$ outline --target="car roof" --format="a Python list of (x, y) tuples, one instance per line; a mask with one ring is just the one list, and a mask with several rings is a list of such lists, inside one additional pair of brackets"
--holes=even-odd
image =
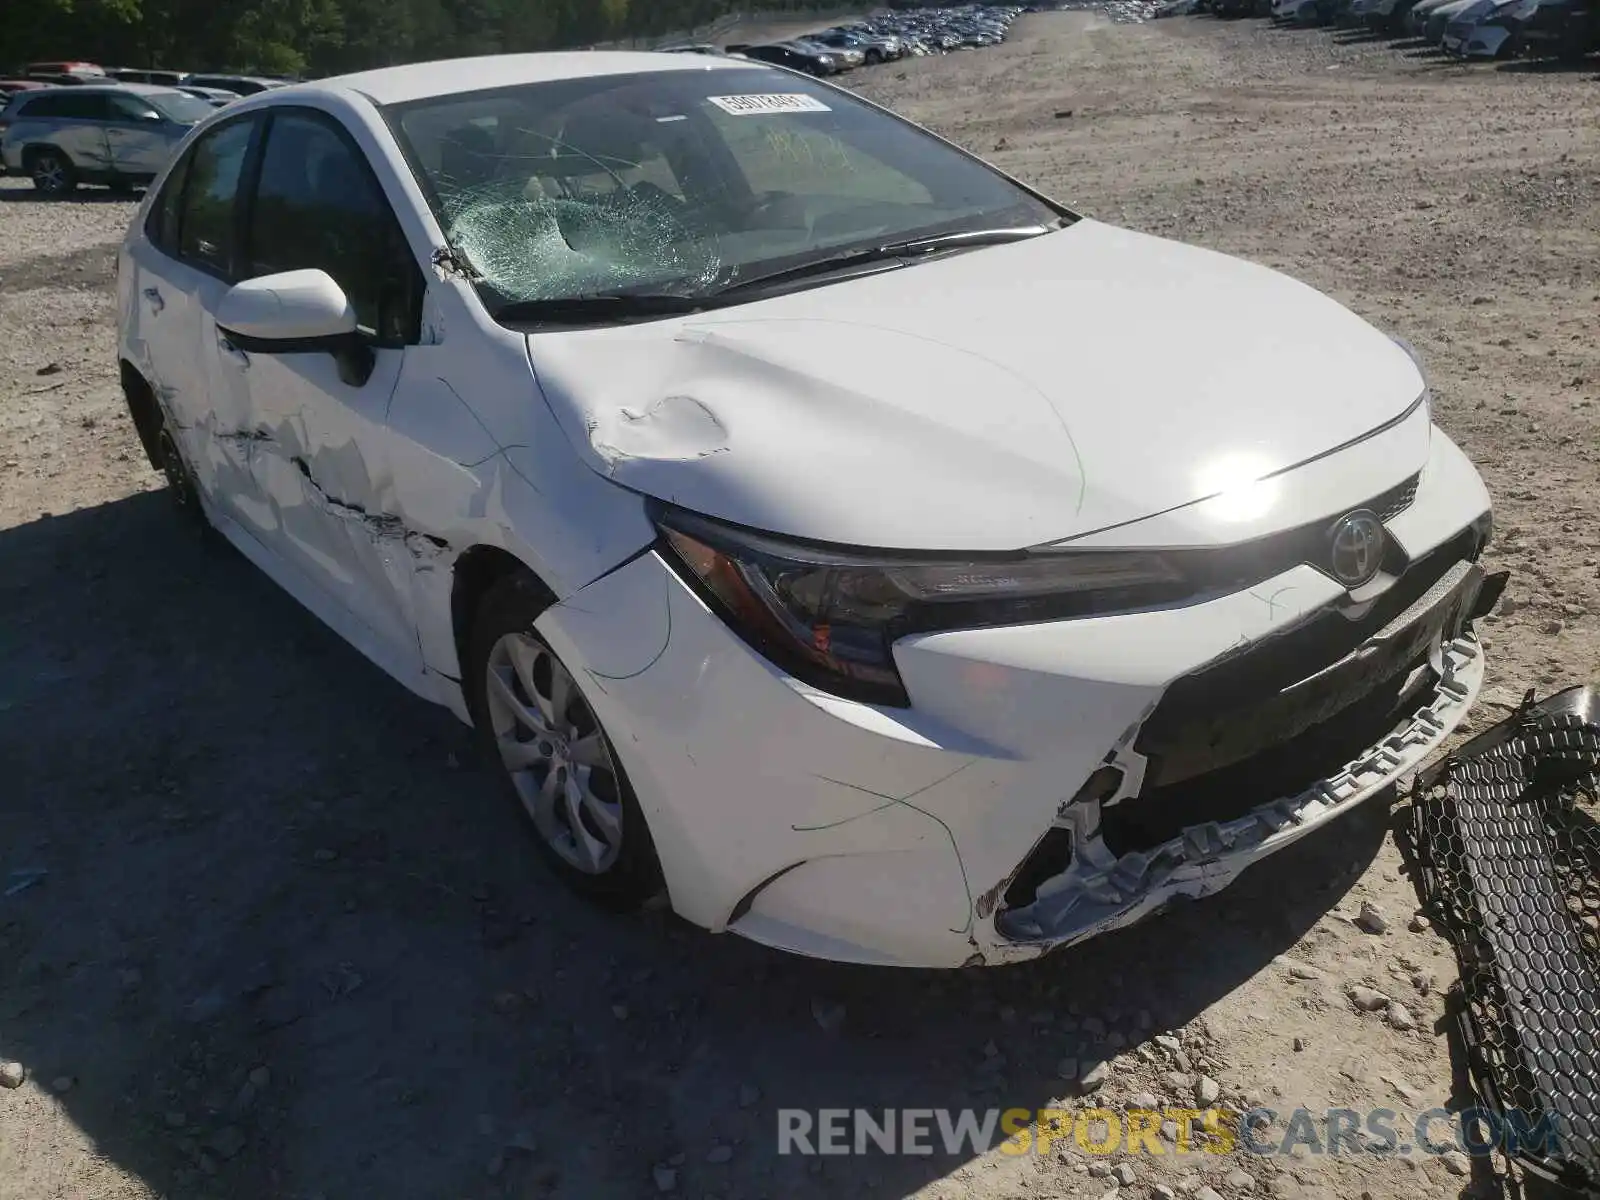
[(571, 51), (487, 56), (436, 61), (376, 69), (292, 86), (276, 91), (273, 99), (283, 100), (312, 91), (352, 90), (383, 106), (428, 98), (560, 80), (658, 72), (754, 69), (749, 63), (724, 60), (710, 56), (646, 52)]
[(74, 94), (94, 94), (103, 93), (122, 94), (167, 95), (177, 94), (179, 89), (169, 86), (124, 82), (111, 80), (102, 84), (47, 86), (39, 92), (68, 92)]

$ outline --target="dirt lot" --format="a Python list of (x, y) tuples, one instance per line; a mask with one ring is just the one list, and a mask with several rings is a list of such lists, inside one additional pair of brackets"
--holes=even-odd
[[(1140, 1093), (1182, 1105), (1214, 1078), (1224, 1104), (1425, 1110), (1450, 1094), (1450, 1059), (1436, 1024), (1452, 969), (1439, 940), (1406, 927), (1415, 903), (1377, 805), (1254, 871), (1223, 897), (1027, 968), (941, 976), (848, 969), (792, 959), (683, 927), (663, 914), (608, 920), (559, 892), (470, 756), (466, 731), (385, 679), (230, 551), (205, 548), (173, 518), (124, 417), (113, 368), (112, 253), (132, 206), (99, 193), (45, 205), (14, 183), (0, 185), (0, 1019), (0, 1058), (22, 1061), (29, 1081), (0, 1095), (0, 1197), (338, 1198), (694, 1196), (1160, 1196), (1159, 1190), (1382, 1200), (1462, 1194), (1461, 1163), (1337, 1156), (1138, 1155), (1124, 1183), (1087, 1155), (799, 1159), (775, 1154), (778, 1107), (1044, 1107), (1064, 1094), (1060, 1059), (1109, 1059), (1101, 1100), (1118, 1107)], [(1482, 467), (1499, 506), (1495, 563), (1516, 571), (1507, 612), (1487, 625), (1493, 672), (1480, 722), (1522, 693), (1600, 677), (1600, 267), (1600, 87), (1588, 73), (1452, 66), (1378, 43), (1195, 19), (1127, 26), (1070, 13), (1027, 18), (1006, 48), (879, 69), (861, 88), (1093, 215), (1247, 256), (1294, 273), (1414, 341), (1432, 362), (1438, 418)], [(1354, 1010), (1348, 987), (1379, 987), (1405, 1005), (1414, 1030)], [(1382, 908), (1389, 930), (1365, 934), (1350, 920), (1365, 901)]]

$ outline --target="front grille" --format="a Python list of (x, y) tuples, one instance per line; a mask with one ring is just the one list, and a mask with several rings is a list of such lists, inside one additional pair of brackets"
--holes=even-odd
[(1424, 910), (1455, 951), (1461, 981), (1452, 989), (1457, 1033), (1464, 1043), (1467, 1070), (1483, 1100), (1497, 1110), (1503, 1149), (1528, 1167), (1576, 1190), (1600, 1194), (1600, 685), (1571, 690), (1520, 711), (1472, 741), (1421, 780), (1410, 809), (1402, 814), (1402, 834)]
[[(1331, 607), (1291, 631), (1216, 662), (1174, 682), (1142, 727), (1134, 748), (1148, 760), (1141, 792), (1103, 810), (1101, 832), (1113, 854), (1150, 848), (1199, 823), (1232, 820), (1275, 798), (1294, 794), (1340, 770), (1356, 754), (1377, 743), (1408, 716), (1422, 690), (1436, 682), (1426, 666), (1429, 645), (1391, 632), (1381, 643), (1374, 636), (1392, 624), (1410, 630), (1408, 609), (1439, 604), (1429, 593), (1451, 587), (1452, 567), (1478, 556), (1478, 535), (1470, 530), (1416, 562), (1362, 619), (1353, 622)], [(1491, 603), (1497, 591), (1487, 584), (1480, 595)]]
[(1420, 472), (1378, 497), (1371, 503), (1371, 508), (1383, 522), (1387, 523), (1408, 509), (1414, 501), (1420, 484)]
[(1227, 764), (1214, 756), (1194, 769), (1180, 772), (1175, 765), (1161, 765), (1164, 755), (1170, 757), (1172, 748), (1190, 743), (1205, 729), (1235, 729), (1245, 732), (1261, 726), (1262, 707), (1290, 688), (1341, 661), (1429, 592), (1458, 562), (1475, 560), (1480, 549), (1476, 532), (1469, 530), (1412, 564), (1360, 620), (1352, 620), (1330, 607), (1292, 630), (1217, 661), (1173, 683), (1143, 727), (1135, 749), (1153, 760), (1153, 778), (1161, 784)]

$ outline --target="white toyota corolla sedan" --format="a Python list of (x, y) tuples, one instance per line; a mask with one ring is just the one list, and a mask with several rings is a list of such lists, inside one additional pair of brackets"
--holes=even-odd
[(1490, 502), (1474, 466), (1432, 422), (1425, 379), (1410, 350), (1314, 290), (1263, 267), (1085, 219), (933, 135), (829, 84), (734, 58), (589, 52), (424, 63), (278, 89), (230, 105), (195, 131), (144, 202), (119, 257), (120, 367), (134, 426), (178, 499), (387, 673), (473, 724), (559, 877), (604, 905), (625, 909), (662, 893), (687, 920), (803, 954), (881, 964), (945, 966), (1022, 960), (1223, 888), (1246, 867), (1381, 791), (1437, 747), (1474, 702), (1484, 665), (1471, 625), (1504, 586), (1474, 565), (1490, 534)]

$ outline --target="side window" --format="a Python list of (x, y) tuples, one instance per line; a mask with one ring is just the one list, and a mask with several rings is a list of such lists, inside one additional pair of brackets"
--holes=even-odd
[(245, 276), (252, 277), (314, 267), (327, 272), (342, 287), (356, 312), (358, 325), (385, 346), (417, 341), (424, 278), (390, 208), (359, 149), (338, 132), (329, 119), (297, 112), (282, 112), (271, 119), (250, 218)]
[(55, 115), (65, 118), (100, 121), (105, 119), (108, 113), (108, 98), (104, 93), (90, 92), (63, 96), (58, 98), (59, 109)]
[(146, 234), (155, 246), (168, 256), (177, 257), (179, 253), (178, 239), (184, 186), (192, 155), (183, 156), (167, 175), (160, 193), (150, 207), (146, 223)]
[(64, 116), (63, 103), (68, 97), (54, 95), (31, 98), (21, 105), (14, 115), (20, 119), (33, 119), (54, 118)]
[(106, 98), (109, 105), (109, 118), (114, 121), (133, 122), (157, 122), (161, 120), (159, 113), (147, 102), (136, 95), (110, 96)]
[(178, 248), (180, 257), (227, 277), (231, 277), (237, 194), (255, 123), (246, 120), (224, 126), (200, 139), (190, 152), (179, 215)]

